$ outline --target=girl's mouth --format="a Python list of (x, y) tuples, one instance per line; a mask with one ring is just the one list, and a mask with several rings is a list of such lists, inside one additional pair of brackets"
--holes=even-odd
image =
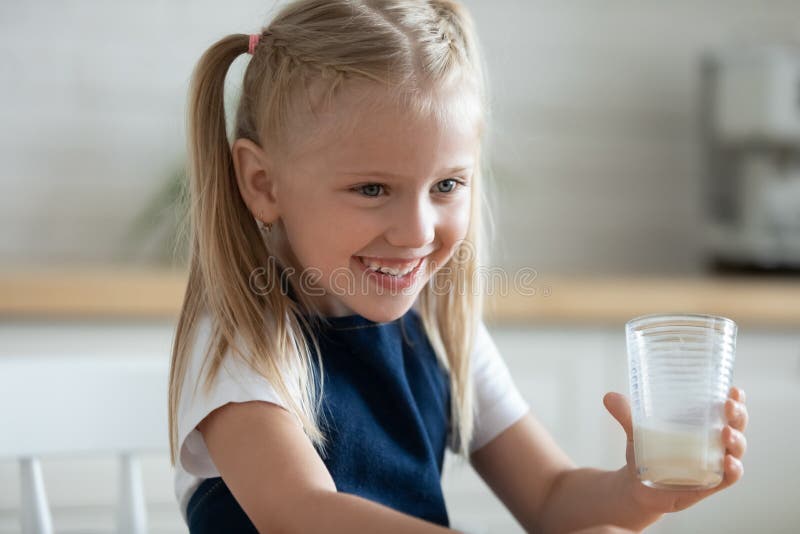
[(371, 268), (364, 262), (360, 256), (354, 256), (355, 262), (361, 272), (365, 274), (370, 279), (376, 282), (380, 287), (388, 289), (402, 289), (413, 286), (422, 270), (425, 259), (424, 257), (419, 259), (416, 265), (408, 270), (385, 269), (391, 272), (384, 272)]

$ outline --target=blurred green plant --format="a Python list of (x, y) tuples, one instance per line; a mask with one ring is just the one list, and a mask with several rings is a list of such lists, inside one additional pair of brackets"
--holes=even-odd
[(165, 181), (147, 203), (142, 211), (136, 216), (123, 239), (125, 262), (147, 263), (173, 267), (186, 267), (188, 260), (188, 194), (185, 162), (172, 169)]

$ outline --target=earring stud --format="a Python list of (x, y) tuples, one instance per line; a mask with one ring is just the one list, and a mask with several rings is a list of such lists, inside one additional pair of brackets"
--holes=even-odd
[(260, 230), (265, 230), (265, 228), (268, 233), (271, 233), (272, 229), (272, 223), (265, 223), (261, 220), (262, 214), (260, 210), (258, 216), (257, 220)]

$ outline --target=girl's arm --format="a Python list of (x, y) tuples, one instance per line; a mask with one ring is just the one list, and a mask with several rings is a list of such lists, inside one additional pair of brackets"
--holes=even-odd
[(335, 484), (326, 467), (293, 415), (277, 405), (260, 401), (229, 403), (211, 412), (198, 426), (215, 465), (237, 501), (260, 532), (293, 533), (321, 532), (332, 533), (373, 532), (400, 533), (445, 533), (454, 531), (402, 513), (358, 496), (337, 492)]
[(638, 531), (658, 520), (663, 514), (646, 513), (638, 508), (623, 481), (623, 471), (605, 471), (588, 468), (577, 468), (532, 413), (528, 412), (525, 416), (484, 446), (471, 454), (470, 463), (528, 533), (544, 533), (569, 532), (595, 525), (616, 525)]

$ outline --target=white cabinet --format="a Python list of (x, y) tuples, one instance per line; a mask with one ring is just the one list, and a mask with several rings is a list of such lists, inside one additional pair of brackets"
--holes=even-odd
[[(654, 534), (769, 532), (773, 534), (800, 532), (800, 513), (795, 502), (800, 495), (800, 416), (800, 332), (739, 329), (734, 384), (745, 390), (751, 422), (747, 429), (748, 449), (744, 459), (745, 474), (740, 482), (685, 511), (667, 515), (645, 531)], [(490, 326), (490, 330), (514, 377), (518, 388), (541, 420), (563, 448), (579, 465), (615, 470), (624, 464), (625, 437), (621, 427), (603, 406), (602, 399), (605, 392), (616, 391), (628, 395), (626, 350), (623, 328), (559, 326), (523, 327), (504, 327)], [(448, 457), (443, 483), (453, 526), (473, 532), (524, 532), (499, 501), (468, 466), (459, 466)]]

